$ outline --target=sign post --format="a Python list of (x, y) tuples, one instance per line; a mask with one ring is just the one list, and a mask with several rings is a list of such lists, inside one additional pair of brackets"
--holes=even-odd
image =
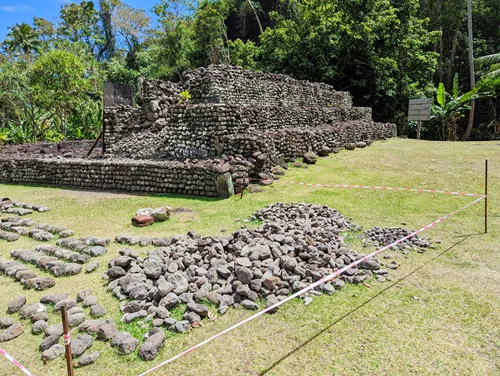
[(408, 120), (411, 121), (417, 121), (417, 139), (420, 139), (421, 129), (421, 120), (426, 121), (430, 120), (430, 113), (432, 100), (425, 98), (423, 99), (409, 99)]

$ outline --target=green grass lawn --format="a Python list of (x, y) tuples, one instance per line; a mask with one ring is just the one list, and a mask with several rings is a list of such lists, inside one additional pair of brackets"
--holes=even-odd
[[(401, 266), (392, 274), (396, 281), (384, 283), (370, 281), (370, 286), (348, 286), (334, 295), (318, 297), (307, 307), (299, 299), (283, 305), (277, 314), (262, 317), (157, 371), (153, 375), (500, 375), (500, 211), (497, 198), (500, 187), (500, 142), (449, 143), (394, 139), (375, 143), (369, 148), (346, 151), (319, 160), (317, 164), (306, 169), (290, 168), (285, 177), (263, 192), (225, 200), (206, 199), (169, 195), (161, 196), (133, 195), (30, 186), (0, 185), (0, 195), (24, 202), (48, 205), (52, 211), (31, 215), (37, 222), (61, 225), (75, 231), (77, 236), (94, 235), (112, 238), (123, 233), (162, 237), (194, 230), (204, 235), (219, 235), (222, 228), (232, 232), (242, 225), (234, 219), (248, 217), (261, 207), (276, 201), (318, 203), (333, 207), (366, 229), (376, 226), (401, 226), (416, 229), (471, 202), (475, 198), (422, 193), (308, 187), (291, 185), (286, 182), (335, 183), (454, 190), (477, 193), (484, 192), (484, 159), (490, 160), (489, 234), (483, 234), (483, 203), (476, 204), (422, 235), (441, 242), (424, 254), (390, 252)], [(76, 375), (135, 375), (251, 315), (249, 311), (232, 309), (226, 314), (185, 335), (170, 335), (163, 349), (153, 362), (141, 362), (136, 354), (121, 356), (107, 344), (96, 341), (92, 349), (101, 351), (101, 357), (94, 365), (74, 370)], [(0, 315), (4, 314), (11, 297), (23, 293), (31, 304), (47, 293), (68, 292), (74, 296), (82, 288), (91, 288), (117, 323), (121, 316), (118, 302), (107, 290), (101, 276), (107, 269), (107, 261), (116, 256), (121, 246), (112, 243), (97, 272), (58, 279), (55, 287), (45, 292), (26, 291), (10, 278), (0, 276)], [(26, 322), (24, 335), (0, 346), (16, 358), (36, 375), (65, 375), (65, 361), (63, 357), (44, 366), (37, 349), (43, 337), (31, 335), (31, 324)], [(190, 213), (174, 214), (171, 220), (142, 229), (133, 228), (129, 223), (136, 209), (163, 205), (192, 209)], [(0, 257), (8, 259), (11, 249), (32, 249), (40, 243), (25, 237), (14, 243), (0, 242)], [(0, 357), (0, 375), (22, 374)], [(144, 332), (135, 323), (121, 327), (140, 337)], [(357, 241), (351, 240), (351, 246), (366, 254)], [(52, 314), (49, 324), (58, 322), (59, 316)], [(137, 248), (146, 253), (153, 247)]]

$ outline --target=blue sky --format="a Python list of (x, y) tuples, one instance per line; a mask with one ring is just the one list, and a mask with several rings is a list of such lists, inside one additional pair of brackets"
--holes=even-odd
[[(60, 8), (62, 4), (72, 2), (63, 0), (0, 0), (0, 41), (3, 41), (8, 31), (8, 27), (16, 23), (26, 22), (31, 24), (34, 17), (42, 17), (51, 21), (55, 21), (58, 16)], [(122, 0), (122, 2), (133, 7), (145, 9), (148, 11), (152, 9), (155, 4), (159, 3), (159, 0)], [(94, 0), (94, 4), (98, 7), (98, 0)], [(78, 3), (81, 1), (72, 1)]]

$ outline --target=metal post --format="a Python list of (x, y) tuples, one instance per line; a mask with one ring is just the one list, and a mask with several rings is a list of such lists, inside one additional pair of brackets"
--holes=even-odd
[(70, 331), (68, 322), (67, 307), (64, 305), (61, 312), (62, 316), (63, 331), (63, 335), (65, 348), (65, 353), (67, 365), (67, 370), (68, 376), (74, 376), (73, 368), (72, 355), (71, 342), (70, 335)]
[(417, 140), (420, 140), (421, 128), (421, 122), (419, 119), (417, 122)]
[(485, 196), (486, 196), (484, 200), (485, 204), (484, 207), (485, 229), (485, 233), (488, 233), (488, 213), (487, 209), (488, 191), (488, 160), (485, 160)]

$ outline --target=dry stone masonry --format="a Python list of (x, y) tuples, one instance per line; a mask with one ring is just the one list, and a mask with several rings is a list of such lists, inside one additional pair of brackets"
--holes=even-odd
[(209, 66), (184, 73), (180, 83), (149, 80), (140, 80), (141, 106), (137, 108), (121, 105), (106, 108), (104, 116), (104, 139), (105, 155), (86, 159), (82, 150), (86, 143), (41, 144), (19, 148), (8, 148), (0, 154), (0, 182), (53, 184), (95, 189), (108, 189), (141, 192), (176, 193), (213, 197), (226, 197), (248, 185), (248, 179), (270, 171), (280, 163), (294, 160), (310, 152), (325, 156), (342, 148), (352, 149), (369, 145), (373, 141), (395, 136), (395, 125), (372, 122), (370, 108), (353, 107), (350, 93), (336, 91), (329, 85), (296, 80), (286, 76), (245, 70), (229, 66)]

